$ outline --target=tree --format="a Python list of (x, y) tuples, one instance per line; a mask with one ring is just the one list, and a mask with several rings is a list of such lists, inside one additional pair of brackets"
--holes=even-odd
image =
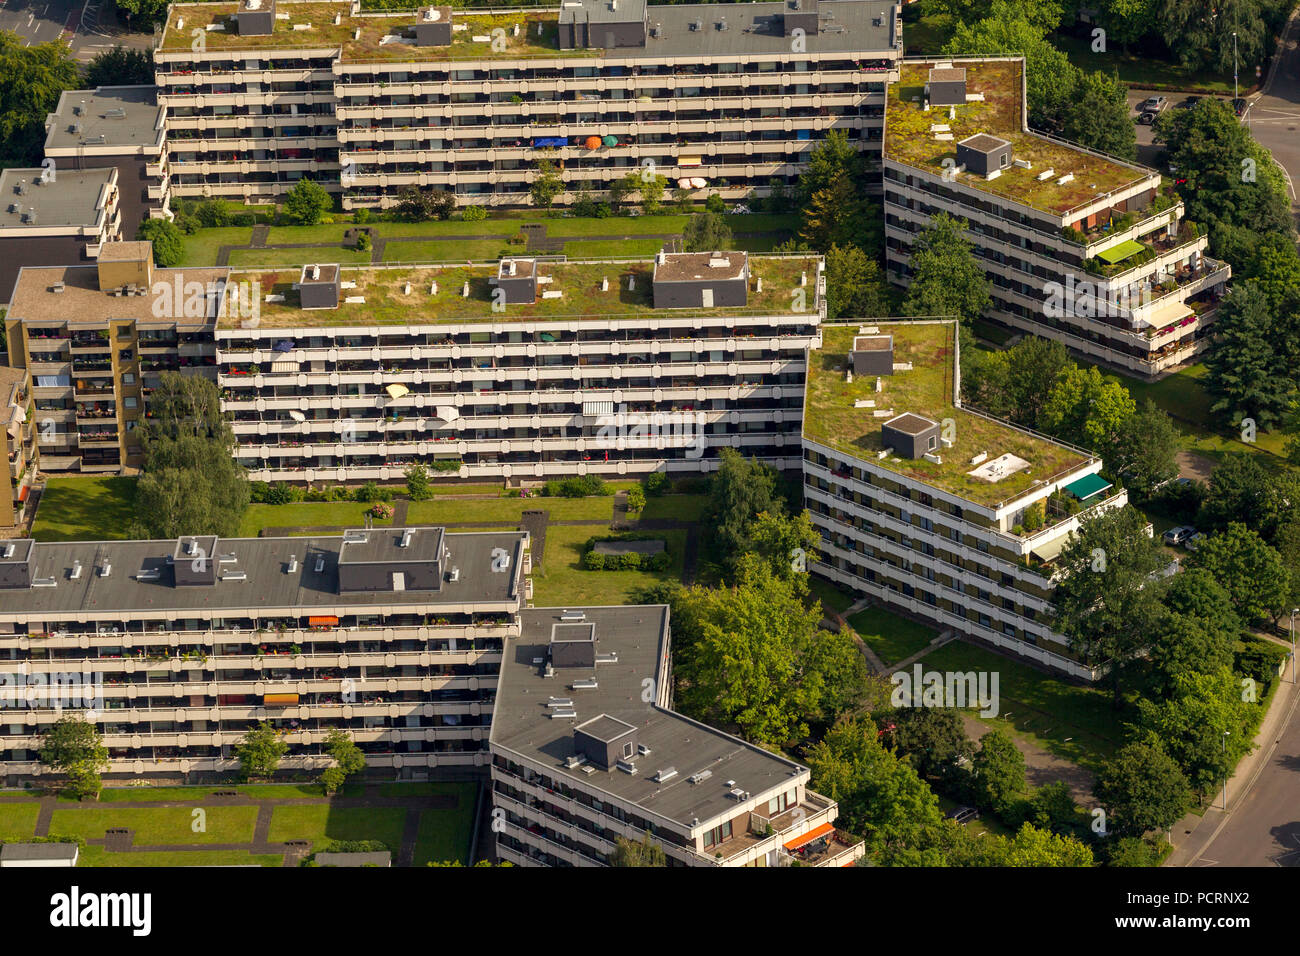
[(1110, 155), (1132, 160), (1137, 158), (1135, 126), (1130, 118), (1127, 98), (1128, 88), (1113, 75), (1100, 72), (1081, 72), (1077, 74), (1068, 108), (1062, 111), (1059, 121), (1061, 133), (1065, 138)]
[(639, 486), (635, 486), (628, 490), (626, 497), (626, 508), (629, 514), (634, 514), (639, 513), (645, 508), (646, 502), (646, 495), (644, 490)]
[(1182, 449), (1182, 437), (1169, 415), (1149, 398), (1119, 425), (1107, 456), (1108, 467), (1123, 476), (1129, 489), (1145, 500), (1153, 496), (1156, 487), (1178, 475), (1177, 453)]
[(1001, 838), (988, 844), (988, 857), (980, 864), (984, 866), (1015, 867), (1090, 867), (1096, 864), (1091, 849), (1074, 837), (1057, 835), (1025, 823), (1012, 839)]
[(1161, 701), (1138, 698), (1140, 741), (1151, 747), (1163, 747), (1180, 768), (1195, 792), (1202, 796), (1214, 790), (1245, 753), (1253, 747), (1247, 729), (1250, 724), (1250, 709), (1256, 705), (1243, 700), (1242, 687), (1235, 675), (1226, 668), (1214, 673), (1188, 673), (1175, 678), (1173, 693)]
[(718, 560), (727, 561), (746, 549), (748, 525), (759, 513), (783, 509), (783, 504), (777, 494), (777, 474), (773, 468), (755, 458), (746, 459), (733, 449), (724, 447), (720, 452), (719, 465), (709, 486), (708, 524), (711, 528), (711, 549)]
[(168, 8), (167, 0), (115, 0), (115, 4), (119, 12), (125, 15), (129, 27), (139, 30), (144, 29), (154, 23), (165, 20)]
[(325, 214), (333, 208), (333, 199), (326, 190), (312, 179), (303, 177), (285, 195), (284, 207), (289, 216), (298, 223), (304, 225), (315, 225), (320, 223)]
[(807, 593), (808, 569), (816, 559), (820, 535), (812, 524), (806, 510), (792, 517), (781, 510), (760, 512), (745, 524), (743, 551), (732, 556), (729, 566), (734, 569), (744, 560), (757, 560), (765, 563), (775, 575), (791, 582), (799, 593)]
[(1189, 567), (1173, 578), (1166, 591), (1164, 601), (1166, 612), (1153, 629), (1148, 655), (1151, 668), (1152, 690), (1157, 697), (1167, 697), (1173, 692), (1176, 677), (1193, 671), (1214, 672), (1232, 665), (1234, 645), (1242, 627), (1228, 593), (1216, 578), (1201, 568)]
[(1270, 53), (1271, 33), (1263, 18), (1261, 0), (1157, 0), (1154, 5), (1155, 25), (1161, 37), (1183, 66), (1190, 70), (1207, 70), (1223, 74), (1231, 73), (1238, 64), (1247, 74)]
[(697, 719), (736, 727), (740, 735), (762, 746), (776, 748), (808, 734), (808, 721), (825, 718), (829, 704), (841, 705), (852, 689), (832, 686), (845, 675), (842, 667), (825, 667), (826, 662), (843, 661), (845, 649), (857, 653), (849, 637), (819, 630), (820, 610), (808, 607), (790, 582), (777, 577), (757, 560), (746, 567), (744, 576), (733, 588), (713, 589), (697, 586), (682, 589), (673, 596), (675, 670), (679, 680), (678, 696), (683, 711)]
[(1291, 592), (1290, 574), (1280, 554), (1266, 543), (1256, 532), (1239, 523), (1231, 523), (1225, 531), (1207, 536), (1186, 561), (1190, 567), (1203, 569), (1216, 580), (1222, 583), (1238, 613), (1247, 622), (1269, 617), (1275, 624), (1285, 608)]
[(1100, 0), (1100, 21), (1106, 32), (1108, 41), (1115, 41), (1125, 50), (1152, 31), (1154, 8), (1157, 0)]
[(249, 729), (235, 749), (241, 768), (241, 777), (245, 780), (270, 777), (276, 772), (281, 758), (287, 753), (289, 748), (279, 732), (270, 723), (260, 722), (257, 727)]
[(1296, 334), (1287, 327), (1293, 324), (1276, 316), (1267, 296), (1257, 283), (1249, 281), (1233, 286), (1218, 311), (1211, 348), (1205, 358), (1205, 386), (1212, 398), (1211, 410), (1232, 428), (1240, 428), (1244, 419), (1251, 418), (1262, 431), (1280, 423), (1288, 411), (1295, 384), (1292, 368), (1287, 363), (1289, 337)]
[(611, 865), (617, 867), (667, 867), (666, 855), (661, 845), (652, 839), (650, 833), (646, 832), (640, 841), (635, 842), (621, 836), (615, 837), (615, 849), (611, 859)]
[(972, 783), (978, 804), (992, 809), (1002, 815), (1024, 791), (1026, 786), (1026, 768), (1024, 756), (1006, 732), (999, 729), (988, 732), (980, 740), (980, 748), (972, 757)]
[(962, 347), (962, 388), (964, 398), (971, 404), (987, 412), (1031, 428), (1041, 428), (1040, 421), (1043, 405), (1061, 373), (1070, 363), (1065, 346), (1059, 342), (1028, 335), (1012, 348), (997, 352)]
[(1096, 665), (1109, 661), (1115, 707), (1119, 707), (1128, 667), (1144, 653), (1150, 631), (1163, 612), (1161, 579), (1156, 577), (1169, 563), (1158, 542), (1145, 533), (1146, 518), (1134, 508), (1127, 506), (1107, 510), (1084, 518), (1078, 531), (1061, 552), (1058, 563), (1063, 575), (1052, 596), (1057, 608), (1056, 629), (1068, 637), (1071, 647)]
[(1135, 412), (1135, 404), (1127, 388), (1117, 380), (1104, 375), (1094, 366), (1080, 367), (1071, 363), (1060, 372), (1043, 405), (1038, 424), (1042, 430), (1060, 439), (1091, 449), (1106, 451), (1115, 445), (1120, 434)]
[(178, 267), (184, 259), (184, 240), (181, 232), (174, 223), (162, 218), (150, 218), (142, 221), (137, 231), (136, 239), (151, 242), (155, 264), (161, 267)]
[(970, 755), (971, 745), (966, 736), (960, 714), (955, 709), (912, 705), (895, 709), (890, 717), (892, 726), (887, 728), (885, 736), (888, 743), (909, 760), (922, 777), (938, 777), (950, 771), (957, 761)]
[(240, 519), (251, 497), (246, 473), (232, 455), (236, 438), (220, 407), (220, 396), (214, 381), (164, 370), (150, 399), (149, 414), (138, 430), (144, 456), (143, 473), (136, 487), (136, 517), (149, 536), (169, 539), (192, 534), (215, 534), (225, 538), (237, 536)]
[(323, 749), (334, 761), (334, 765), (326, 768), (322, 773), (321, 782), (326, 794), (331, 795), (341, 788), (348, 776), (361, 772), (365, 766), (364, 754), (348, 734), (341, 729), (334, 729), (328, 735)]
[(809, 154), (807, 165), (798, 183), (797, 200), (802, 210), (800, 237), (816, 250), (826, 252), (834, 245), (857, 246), (873, 259), (880, 251), (883, 239), (883, 219), (879, 205), (867, 202), (865, 198), (872, 175), (866, 158), (843, 130), (832, 130)]
[(431, 486), (427, 468), (421, 463), (417, 462), (409, 466), (404, 473), (405, 477), (408, 496), (412, 501), (423, 501), (433, 497), (433, 490)]
[(858, 246), (842, 246), (832, 243), (826, 254), (827, 304), (827, 320), (885, 315), (888, 311), (884, 288), (878, 264), (867, 256)]
[(80, 67), (71, 54), (69, 46), (61, 42), (48, 42), (24, 46), (25, 41), (12, 31), (0, 31), (0, 142), (5, 143), (0, 155), (6, 166), (37, 166), (42, 160), (46, 118), (56, 109), (61, 92), (80, 87)]
[(1261, 464), (1257, 454), (1248, 451), (1223, 455), (1215, 469), (1212, 482), (1198, 511), (1196, 525), (1204, 531), (1222, 530), (1235, 521), (1258, 531), (1269, 541), (1280, 526), (1300, 509), (1300, 493), (1292, 494), (1294, 480), (1292, 476), (1272, 473)]
[(102, 788), (101, 773), (109, 768), (108, 752), (95, 725), (77, 716), (65, 715), (56, 721), (42, 737), (37, 757), (43, 765), (67, 776), (66, 792), (80, 799), (97, 796)]
[(965, 235), (967, 226), (965, 221), (940, 212), (931, 218), (930, 226), (915, 239), (911, 254), (912, 274), (903, 309), (907, 315), (927, 317), (957, 317), (968, 323), (979, 316), (991, 304), (990, 283), (974, 254), (974, 247)]
[(153, 51), (149, 49), (136, 49), (120, 46), (115, 46), (93, 57), (87, 68), (87, 85), (91, 87), (105, 86), (154, 85), (155, 73)]
[(395, 210), (398, 216), (409, 221), (447, 220), (456, 209), (456, 199), (454, 193), (431, 186), (423, 187), (409, 185), (400, 189)]
[(547, 158), (543, 157), (538, 159), (536, 175), (529, 188), (529, 193), (534, 204), (540, 208), (551, 208), (555, 198), (564, 191), (564, 183), (553, 161)]
[(724, 217), (711, 211), (706, 210), (694, 214), (688, 221), (683, 233), (684, 251), (691, 252), (729, 250), (733, 244), (732, 232)]

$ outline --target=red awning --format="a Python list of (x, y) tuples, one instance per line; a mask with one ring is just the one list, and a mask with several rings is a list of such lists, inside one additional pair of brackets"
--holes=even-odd
[(327, 626), (338, 625), (339, 621), (338, 616), (313, 616), (308, 619), (309, 626)]
[(833, 832), (835, 828), (832, 823), (825, 823), (784, 844), (785, 849), (792, 851), (797, 849), (810, 843), (817, 839)]
[(19, 488), (17, 501), (23, 502), (27, 500), (30, 489), (29, 485), (24, 485)]

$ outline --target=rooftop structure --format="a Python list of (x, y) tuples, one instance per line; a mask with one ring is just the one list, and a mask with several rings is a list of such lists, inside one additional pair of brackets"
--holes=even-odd
[[(933, 84), (936, 73), (957, 72), (936, 70), (934, 61), (903, 61), (899, 81), (888, 90), (884, 158), (976, 188), (1061, 218), (1080, 207), (1103, 200), (1108, 194), (1138, 185), (1158, 175), (1155, 171), (1101, 155), (1027, 130), (1024, 109), (1024, 74), (1023, 59), (961, 60), (966, 100), (959, 105), (932, 105), (924, 93), (927, 83)], [(994, 179), (961, 171), (961, 158), (956, 144), (983, 133), (986, 140), (1003, 140), (1010, 144), (1016, 162)]]
[[(284, 2), (275, 6), (274, 25), (268, 34), (248, 35), (235, 21), (247, 12), (237, 3), (172, 4), (159, 46), (161, 53), (190, 51), (193, 29), (203, 29), (205, 50), (304, 49), (339, 50), (345, 62), (384, 59), (439, 59), (595, 57), (720, 56), (790, 52), (785, 20), (792, 12), (803, 30), (808, 54), (894, 48), (900, 42), (891, 5), (858, 0), (813, 0), (746, 3), (647, 6), (643, 0), (571, 0), (558, 9), (535, 11), (449, 10), (453, 31), (448, 45), (420, 45), (416, 30), (426, 17), (425, 10), (355, 17), (351, 2)], [(615, 36), (611, 49), (602, 45)], [(493, 30), (503, 30), (493, 43)]]
[[(902, 322), (878, 325), (878, 331), (892, 336), (894, 371), (884, 375), (846, 375), (853, 343), (863, 337), (859, 326), (824, 326), (822, 347), (810, 356), (803, 425), (803, 437), (986, 507), (999, 506), (1059, 476), (1081, 468), (1092, 459), (1079, 450), (957, 406), (956, 331), (952, 322)], [(939, 444), (930, 457), (905, 457), (886, 443), (885, 426), (906, 434), (922, 434), (938, 424)], [(996, 458), (1008, 453), (1029, 464), (992, 482), (971, 472), (973, 459)]]
[(45, 156), (50, 157), (73, 157), (102, 150), (120, 151), (126, 149), (155, 154), (162, 148), (165, 136), (164, 111), (157, 101), (157, 89), (152, 85), (135, 86), (108, 86), (90, 90), (71, 90), (63, 92), (55, 109), (46, 119)]
[(11, 236), (18, 234), (46, 235), (71, 230), (97, 239), (116, 212), (117, 170), (112, 168), (81, 170), (64, 170), (53, 167), (11, 168), (0, 172), (0, 235)]

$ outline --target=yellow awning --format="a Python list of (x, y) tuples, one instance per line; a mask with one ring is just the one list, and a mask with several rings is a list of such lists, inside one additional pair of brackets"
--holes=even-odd
[(678, 166), (685, 167), (692, 167), (702, 165), (702, 156), (680, 156), (678, 159)]
[(263, 701), (264, 706), (271, 707), (293, 706), (298, 704), (299, 698), (299, 694), (265, 694)]
[(387, 386), (386, 390), (390, 398), (397, 399), (409, 394), (409, 390), (406, 386), (396, 383)]

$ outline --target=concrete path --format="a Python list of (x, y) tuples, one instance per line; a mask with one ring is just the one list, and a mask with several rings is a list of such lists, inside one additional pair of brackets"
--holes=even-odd
[[(1092, 772), (1052, 753), (1011, 731), (1010, 736), (1017, 748), (1025, 758), (1027, 783), (1030, 787), (1037, 788), (1063, 780), (1070, 785), (1072, 797), (1087, 811), (1097, 804), (1092, 792), (1094, 777)], [(962, 719), (966, 735), (976, 742), (994, 728), (977, 717), (963, 712)]]

